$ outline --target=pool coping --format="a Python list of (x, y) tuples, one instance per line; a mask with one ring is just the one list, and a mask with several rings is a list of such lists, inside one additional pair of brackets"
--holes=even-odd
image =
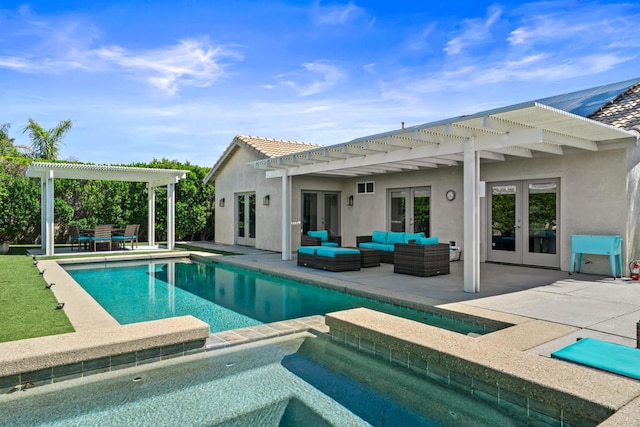
[(177, 317), (117, 326), (0, 343), (0, 394), (61, 381), (155, 361), (204, 351), (205, 341), (209, 335), (209, 325), (193, 316)]

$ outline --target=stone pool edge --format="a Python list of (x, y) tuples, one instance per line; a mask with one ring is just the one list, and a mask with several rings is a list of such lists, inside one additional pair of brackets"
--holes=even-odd
[(362, 308), (326, 314), (325, 318), (332, 339), (358, 349), (384, 358), (394, 363), (422, 372), (432, 379), (463, 389), (498, 404), (521, 407), (527, 412), (577, 425), (589, 420), (595, 425), (608, 419), (619, 420), (630, 419), (639, 412), (640, 398), (640, 382), (627, 378), (587, 368), (570, 363), (533, 354), (487, 341), (455, 333), (416, 322)]

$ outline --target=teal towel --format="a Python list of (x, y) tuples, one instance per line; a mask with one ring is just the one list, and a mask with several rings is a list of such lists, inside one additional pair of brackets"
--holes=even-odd
[(584, 365), (625, 376), (636, 379), (640, 379), (640, 350), (634, 348), (589, 338), (585, 338), (552, 353), (551, 357)]

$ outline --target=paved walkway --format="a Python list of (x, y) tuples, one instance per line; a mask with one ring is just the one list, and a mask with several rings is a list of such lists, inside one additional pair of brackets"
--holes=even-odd
[(480, 293), (471, 294), (463, 292), (463, 262), (452, 262), (450, 275), (423, 278), (393, 273), (393, 266), (387, 264), (354, 272), (330, 272), (297, 266), (295, 260), (283, 262), (280, 254), (236, 246), (216, 245), (204, 242), (190, 242), (194, 245), (239, 254), (220, 258), (222, 262), (250, 266), (264, 271), (285, 274), (367, 292), (407, 302), (446, 307), (456, 303), (461, 304), (471, 311), (484, 309), (572, 326), (580, 329), (562, 337), (530, 349), (534, 353), (545, 355), (574, 341), (579, 337), (591, 337), (636, 347), (636, 325), (640, 318), (640, 282), (578, 273), (571, 275), (563, 271), (486, 263), (481, 263), (481, 280)]

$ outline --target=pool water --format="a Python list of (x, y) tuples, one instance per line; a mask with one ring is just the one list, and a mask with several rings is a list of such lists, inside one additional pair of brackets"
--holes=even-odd
[(209, 324), (212, 333), (227, 330), (246, 327), (360, 307), (364, 307), (415, 320), (464, 334), (475, 333), (480, 334), (490, 332), (484, 326), (389, 304), (239, 268), (216, 263), (199, 263), (188, 259), (170, 260), (160, 260), (91, 264), (65, 265), (65, 270), (108, 312), (121, 324), (126, 324), (184, 315), (191, 315)]
[(466, 392), (434, 382), (410, 370), (401, 368), (379, 358), (352, 350), (321, 336), (306, 333), (228, 349), (179, 358), (63, 382), (0, 396), (0, 411), (3, 425), (65, 426), (69, 425), (92, 426), (116, 425), (121, 426), (191, 426), (195, 425), (222, 426), (310, 426), (511, 426), (538, 425), (533, 419), (489, 405)]

